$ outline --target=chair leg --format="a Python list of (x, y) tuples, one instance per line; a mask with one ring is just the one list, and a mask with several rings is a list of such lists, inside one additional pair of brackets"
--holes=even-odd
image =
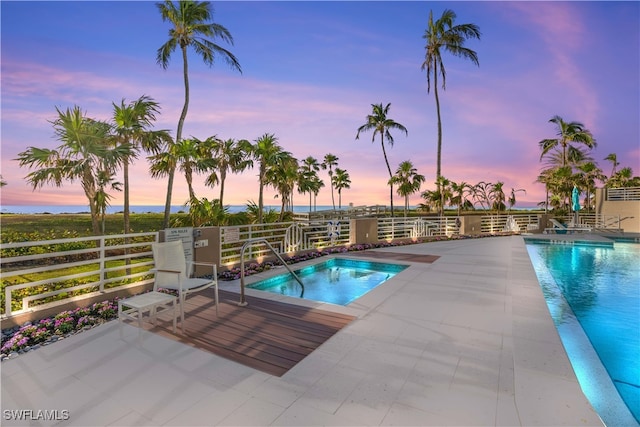
[(219, 301), (218, 288), (217, 284), (214, 286), (215, 300), (216, 315), (218, 318), (219, 313), (218, 304), (219, 306)]
[(179, 299), (180, 297), (180, 303), (181, 321), (181, 325), (183, 335), (185, 333), (184, 316), (184, 311), (185, 295), (181, 293)]

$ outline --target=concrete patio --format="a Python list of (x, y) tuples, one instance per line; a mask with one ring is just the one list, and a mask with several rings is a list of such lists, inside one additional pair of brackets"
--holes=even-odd
[[(125, 324), (123, 340), (118, 333), (118, 322), (111, 322), (1, 364), (3, 425), (119, 426), (308, 425), (419, 425), (584, 426), (604, 425), (582, 392), (550, 316), (522, 237), (513, 236), (438, 242), (390, 248), (381, 250), (440, 256), (434, 263), (416, 263), (347, 307), (318, 305), (325, 310), (335, 310), (358, 317), (281, 377), (275, 377), (146, 331), (138, 344), (138, 329)], [(34, 419), (40, 410), (57, 411), (57, 420)], [(33, 410), (28, 420), (18, 421), (14, 410)], [(237, 282), (224, 284), (238, 291)]]

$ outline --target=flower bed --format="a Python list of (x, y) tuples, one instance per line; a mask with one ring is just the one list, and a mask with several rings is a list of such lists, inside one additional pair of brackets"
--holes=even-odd
[[(346, 253), (350, 252), (381, 248), (410, 245), (438, 241), (455, 240), (485, 237), (489, 236), (452, 235), (451, 237), (441, 236), (437, 236), (426, 238), (422, 238), (415, 241), (411, 240), (392, 242), (381, 242), (369, 244), (362, 244), (352, 245), (348, 247), (338, 247), (317, 251), (311, 251), (303, 254), (290, 257), (286, 256), (282, 257), (287, 264), (293, 264), (329, 255)], [(268, 270), (276, 266), (282, 265), (279, 261), (269, 261), (261, 263), (252, 263), (245, 266), (245, 277)], [(241, 278), (241, 271), (240, 267), (236, 267), (219, 273), (218, 278), (225, 281), (237, 280)]]
[(88, 307), (78, 308), (71, 311), (64, 311), (51, 318), (46, 318), (34, 323), (28, 322), (21, 326), (2, 331), (2, 343), (0, 359), (3, 360), (57, 341), (65, 337), (96, 326), (117, 317), (117, 299), (96, 303)]
[[(28, 322), (18, 327), (2, 330), (2, 342), (0, 358), (3, 361), (52, 343), (117, 318), (118, 304), (119, 297), (94, 304), (88, 307), (80, 308), (70, 311), (64, 311), (51, 318), (46, 318), (34, 323)], [(362, 244), (345, 247), (339, 247), (283, 258), (288, 265), (333, 254), (339, 254), (370, 249), (401, 246), (437, 241), (454, 240), (510, 235), (515, 233), (498, 233), (491, 235), (454, 235), (450, 237), (439, 236), (421, 239), (414, 241), (410, 240), (397, 242), (383, 242), (372, 244)], [(280, 262), (252, 263), (245, 267), (245, 276), (258, 273), (280, 265)], [(235, 268), (219, 274), (219, 280), (234, 280), (240, 278), (240, 268)], [(175, 294), (175, 292), (162, 289), (160, 291)]]

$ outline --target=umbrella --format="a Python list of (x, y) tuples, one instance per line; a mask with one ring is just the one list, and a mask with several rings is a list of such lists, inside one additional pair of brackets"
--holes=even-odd
[(580, 193), (577, 187), (577, 186), (574, 185), (572, 193), (572, 208), (574, 212), (576, 212), (580, 210), (580, 204), (579, 197)]

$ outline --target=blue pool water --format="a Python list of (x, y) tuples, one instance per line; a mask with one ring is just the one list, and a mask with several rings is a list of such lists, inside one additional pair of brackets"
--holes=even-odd
[[(304, 285), (304, 299), (324, 302), (341, 305), (346, 305), (370, 291), (409, 266), (394, 264), (337, 258), (333, 258), (323, 262), (302, 268), (298, 270), (294, 270)], [(295, 297), (301, 297), (301, 286), (288, 272), (253, 284), (247, 287), (254, 289)]]
[(620, 425), (620, 420), (606, 418), (603, 414), (616, 412), (610, 409), (612, 396), (606, 395), (584, 358), (584, 352), (572, 352), (571, 348), (580, 347), (571, 342), (573, 338), (565, 334), (578, 322), (592, 347), (615, 387), (612, 392), (617, 391), (638, 424), (640, 424), (640, 245), (632, 243), (596, 244), (542, 244), (538, 241), (527, 240), (527, 248), (546, 299), (551, 314), (559, 332), (584, 392), (607, 425)]

